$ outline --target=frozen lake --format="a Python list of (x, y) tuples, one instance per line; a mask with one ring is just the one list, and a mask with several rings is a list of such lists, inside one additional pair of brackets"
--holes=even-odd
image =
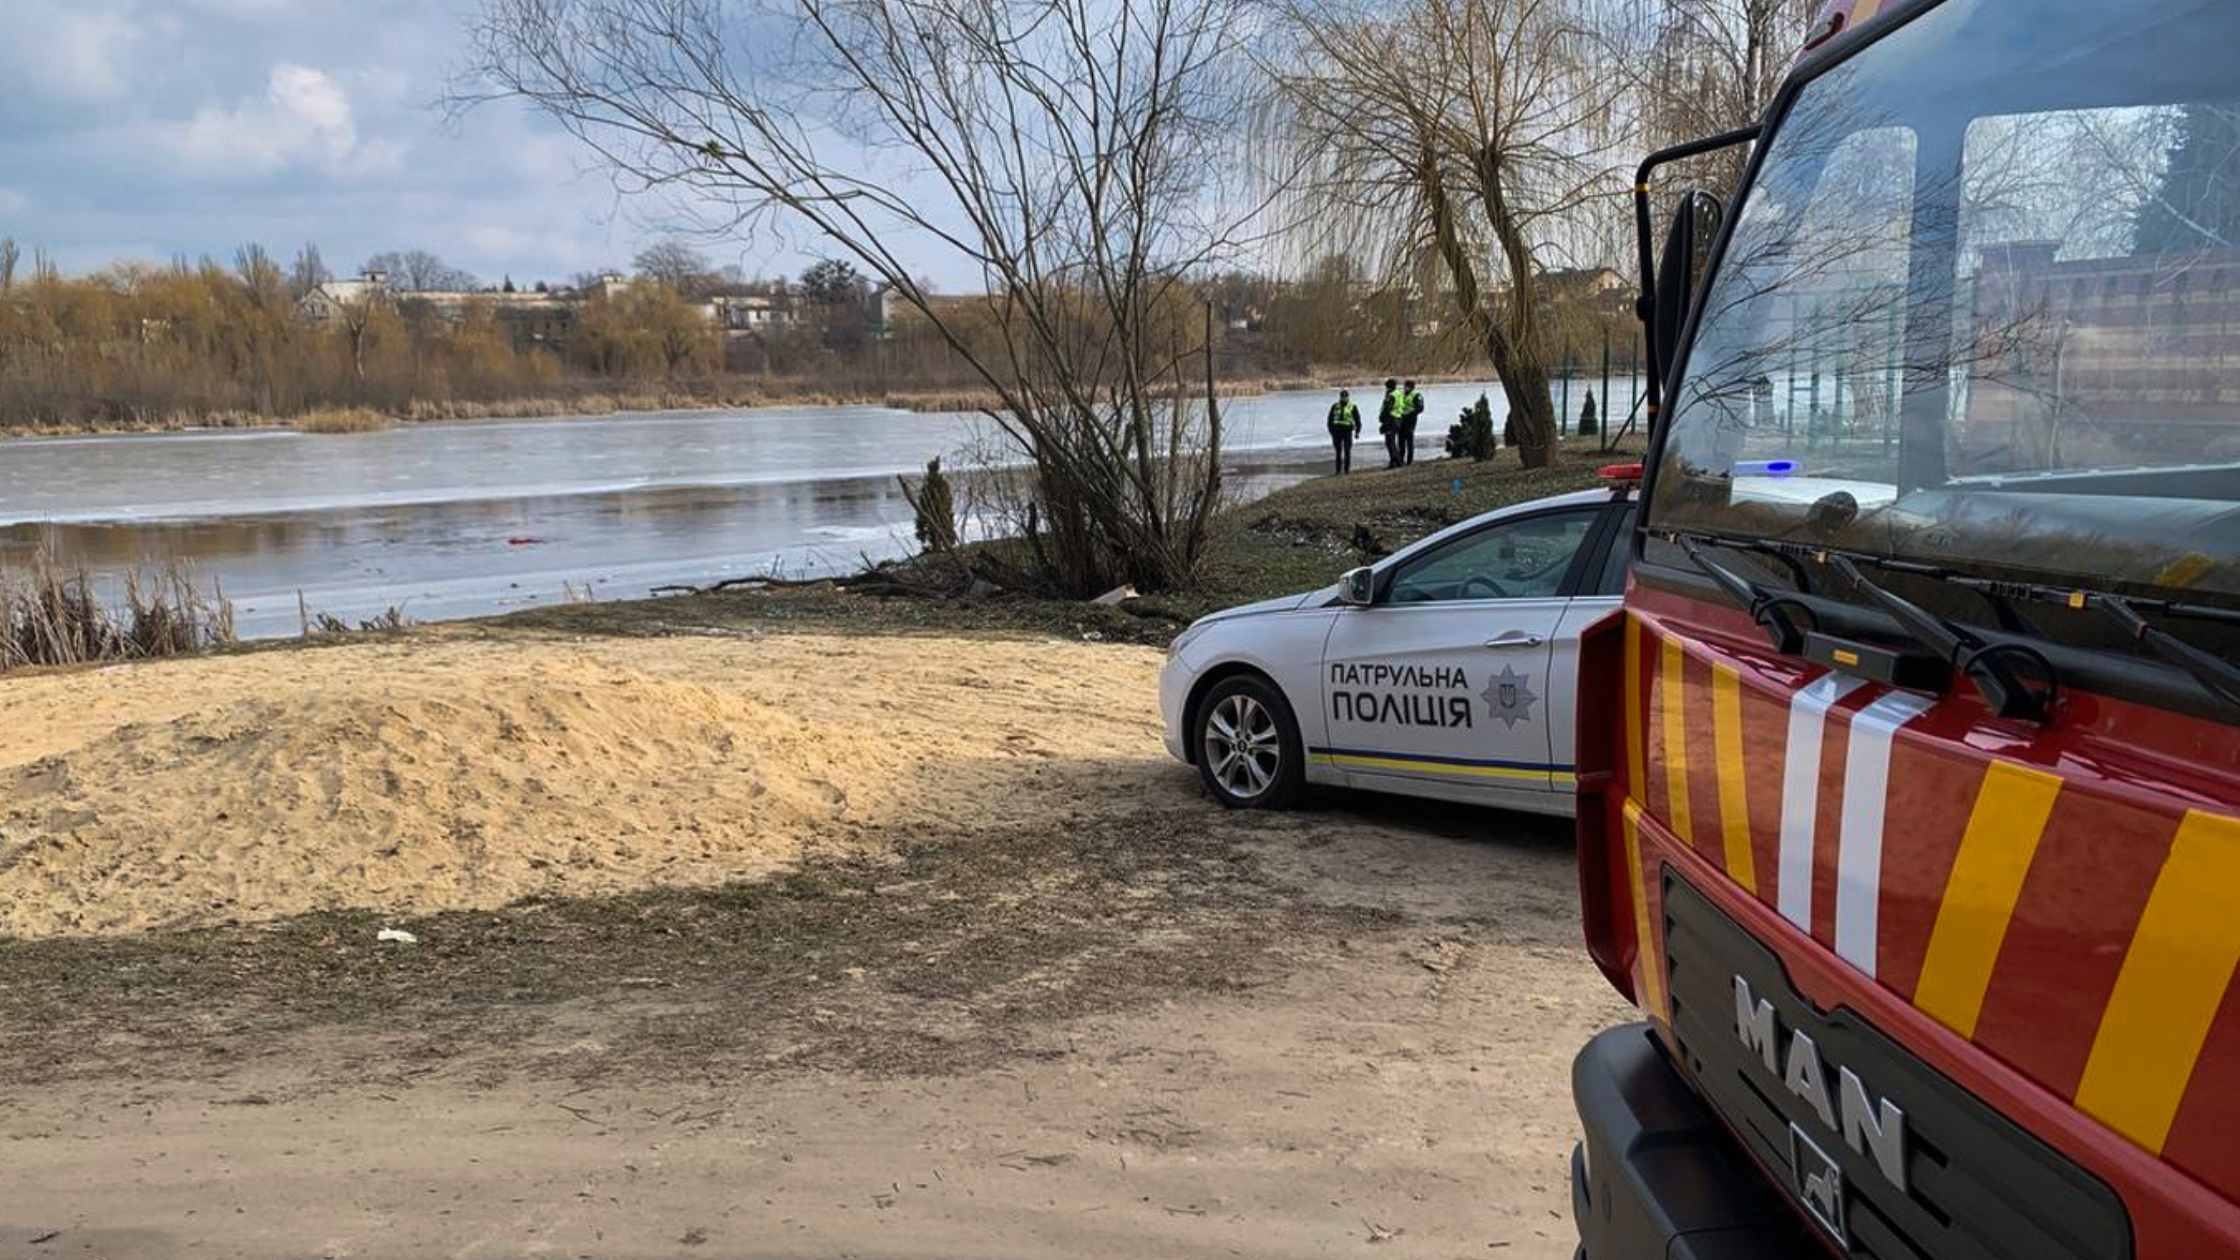
[[(854, 406), (659, 413), (604, 417), (402, 425), (372, 434), (306, 435), (280, 429), (0, 441), (0, 561), (20, 563), (41, 545), (101, 573), (179, 558), (222, 583), (248, 638), (295, 633), (298, 591), (310, 608), (355, 621), (398, 604), (415, 620), (446, 620), (560, 600), (563, 582), (590, 586), (603, 598), (641, 597), (650, 586), (777, 570), (792, 575), (831, 573), (911, 550), (911, 514), (893, 475), (918, 472), (933, 455), (958, 455), (985, 434), (985, 418)], [(1234, 492), (1251, 497), (1328, 470), (1323, 415), (1336, 391), (1225, 400), (1226, 462)], [(1485, 391), (1501, 415), (1499, 389), (1478, 383), (1428, 386), (1418, 456), (1433, 459), (1453, 415)], [(1380, 461), (1370, 398), (1358, 468)]]

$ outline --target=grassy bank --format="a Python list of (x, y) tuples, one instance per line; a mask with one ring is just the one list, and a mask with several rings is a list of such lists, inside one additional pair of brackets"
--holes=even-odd
[(1562, 450), (1548, 469), (1524, 470), (1508, 450), (1484, 464), (1438, 459), (1399, 470), (1358, 471), (1349, 477), (1319, 477), (1225, 512), (1220, 519), (1200, 582), (1194, 589), (1148, 596), (1117, 607), (1007, 595), (947, 600), (868, 595), (825, 584), (774, 590), (738, 590), (699, 595), (538, 608), (487, 620), (480, 624), (581, 633), (629, 635), (726, 635), (782, 626), (881, 631), (988, 632), (1162, 645), (1191, 620), (1214, 610), (1327, 585), (1346, 570), (1448, 525), (1493, 508), (1599, 484), (1595, 470), (1618, 459), (1585, 440)]

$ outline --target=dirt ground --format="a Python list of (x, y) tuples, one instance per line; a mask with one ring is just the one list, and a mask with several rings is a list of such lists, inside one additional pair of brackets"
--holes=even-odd
[[(1569, 1057), (1592, 1031), (1627, 1016), (1579, 949), (1567, 828), (1511, 815), (1343, 796), (1290, 815), (1229, 815), (1159, 750), (1148, 680), (1158, 657), (1131, 649), (1025, 640), (619, 641), (456, 633), (427, 642), (275, 655), (297, 695), (349, 696), (372, 668), (392, 682), (481, 650), (698, 688), (711, 705), (761, 700), (847, 735), (837, 752), (909, 785), (814, 817), (830, 834), (773, 860), (766, 846), (734, 878), (591, 866), (508, 904), (468, 898), (431, 913), (364, 908), (391, 895), (316, 873), (310, 906), (162, 931), (64, 930), (0, 939), (0, 1256), (1568, 1256)], [(48, 760), (103, 743), (128, 714), (144, 730), (206, 720), (220, 690), (162, 713), (121, 707), (136, 670), (0, 683), (6, 733), (49, 686), (79, 701), (49, 709)], [(915, 753), (939, 732), (980, 745), (978, 755)], [(910, 731), (903, 757), (855, 746), (883, 731)], [(785, 687), (831, 690), (823, 709), (787, 701)], [(377, 943), (385, 926), (409, 929), (416, 944)], [(439, 795), (401, 774), (399, 797)], [(964, 732), (983, 709), (1013, 718)]]

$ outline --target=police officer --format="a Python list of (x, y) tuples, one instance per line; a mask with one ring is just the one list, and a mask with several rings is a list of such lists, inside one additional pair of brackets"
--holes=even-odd
[(1402, 466), (1412, 465), (1414, 461), (1415, 437), (1416, 428), (1425, 404), (1422, 395), (1417, 391), (1415, 382), (1411, 379), (1404, 384), (1398, 418), (1397, 463)]
[(1329, 410), (1327, 417), (1327, 428), (1334, 447), (1334, 475), (1343, 475), (1350, 471), (1352, 443), (1362, 427), (1358, 408), (1350, 399), (1349, 391), (1341, 389), (1338, 399)]
[(1396, 468), (1400, 466), (1398, 443), (1399, 439), (1399, 423), (1403, 408), (1403, 399), (1397, 378), (1388, 378), (1384, 384), (1384, 393), (1379, 415), (1380, 431), (1388, 455), (1388, 468)]

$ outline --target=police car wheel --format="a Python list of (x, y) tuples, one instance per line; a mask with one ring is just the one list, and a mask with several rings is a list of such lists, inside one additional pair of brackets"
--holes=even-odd
[(1227, 808), (1283, 808), (1297, 800), (1303, 785), (1303, 750), (1291, 709), (1277, 689), (1260, 678), (1246, 676), (1229, 679), (1217, 685), (1199, 708), (1195, 736), (1201, 779), (1218, 802)]

